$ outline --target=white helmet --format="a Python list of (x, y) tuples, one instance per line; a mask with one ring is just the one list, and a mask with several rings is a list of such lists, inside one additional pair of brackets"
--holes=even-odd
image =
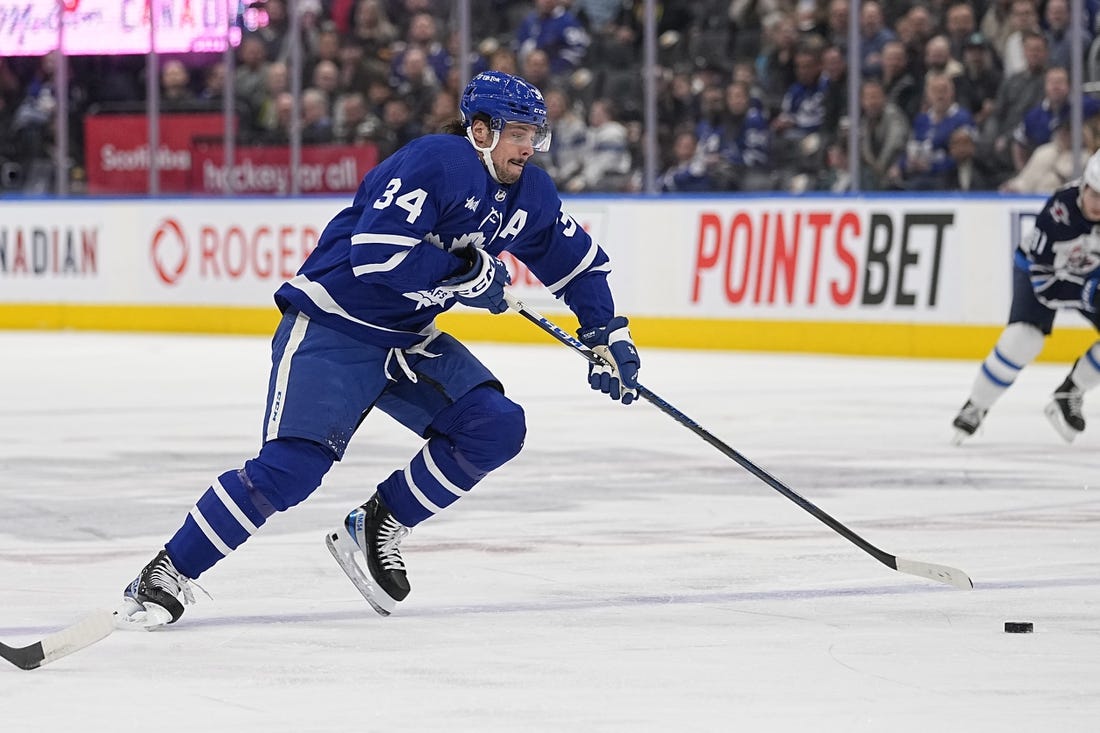
[(1085, 166), (1082, 176), (1082, 182), (1094, 191), (1100, 194), (1100, 151), (1098, 151), (1090, 157)]

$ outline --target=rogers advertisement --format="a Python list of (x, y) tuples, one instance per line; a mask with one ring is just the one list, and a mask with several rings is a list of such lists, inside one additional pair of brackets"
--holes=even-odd
[[(223, 135), (225, 119), (221, 113), (166, 113), (159, 116), (159, 144), (157, 152), (160, 191), (164, 193), (189, 193), (222, 194), (226, 189), (227, 177), (234, 193), (286, 195), (290, 192), (290, 149), (285, 146), (262, 147), (244, 146), (236, 147), (232, 169), (226, 172), (222, 145), (207, 142)], [(148, 192), (150, 158), (147, 117), (142, 114), (91, 115), (85, 119), (85, 160), (88, 178), (88, 192), (94, 194), (139, 194)], [(373, 145), (302, 146), (299, 170), (299, 191), (304, 194), (347, 193), (355, 191), (363, 175), (378, 163), (377, 148)]]

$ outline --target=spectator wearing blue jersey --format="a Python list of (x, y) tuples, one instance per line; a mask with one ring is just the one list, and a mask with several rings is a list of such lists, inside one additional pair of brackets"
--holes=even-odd
[(676, 134), (672, 148), (673, 161), (661, 174), (659, 178), (660, 190), (664, 192), (677, 192), (686, 193), (711, 191), (712, 187), (707, 171), (707, 166), (703, 157), (698, 154), (698, 141), (694, 132), (686, 129)]
[[(706, 115), (696, 127), (699, 151), (705, 163), (710, 184), (717, 190), (766, 190), (773, 185), (770, 167), (771, 136), (767, 121), (751, 103), (749, 86), (743, 82), (732, 82), (724, 88), (724, 102), (718, 113)], [(723, 95), (722, 91), (715, 89), (711, 94)]]
[(799, 47), (794, 58), (796, 80), (787, 90), (781, 102), (779, 113), (770, 123), (777, 166), (792, 171), (819, 167), (812, 155), (823, 152), (819, 134), (825, 124), (826, 106), (830, 83), (828, 78), (823, 72), (821, 41), (807, 40)]
[(925, 88), (927, 111), (919, 114), (914, 121), (906, 148), (895, 165), (890, 169), (889, 176), (897, 188), (912, 190), (931, 190), (939, 187), (938, 183), (953, 166), (953, 161), (949, 154), (948, 145), (951, 134), (959, 127), (973, 127), (973, 118), (955, 102), (953, 82), (947, 73), (930, 73), (926, 78)]
[[(1031, 230), (1018, 242), (1013, 261), (1012, 299), (1007, 325), (978, 370), (968, 398), (953, 421), (956, 443), (960, 443), (974, 434), (995, 402), (1009, 389), (1024, 368), (1038, 357), (1060, 311), (1076, 311), (1100, 332), (1100, 241), (1093, 233), (1100, 224), (1100, 153), (1091, 155), (1080, 179), (1055, 191), (1043, 205)], [(1043, 412), (1059, 435), (1069, 443), (1086, 428), (1082, 402), (1086, 392), (1100, 384), (1100, 341), (1095, 341), (1076, 361), (1062, 383), (1054, 391)]]
[(590, 37), (580, 22), (567, 8), (563, 0), (535, 0), (533, 9), (525, 16), (516, 30), (515, 39), (517, 54), (521, 64), (525, 55), (536, 48), (541, 49), (549, 56), (552, 74), (559, 76), (574, 71), (582, 66), (590, 43)]
[(542, 93), (520, 78), (489, 71), (472, 78), (460, 98), (461, 116), (442, 134), (418, 137), (367, 173), (350, 204), (331, 219), (304, 265), (274, 295), (283, 317), (275, 331), (262, 445), (256, 457), (216, 478), (159, 553), (124, 590), (120, 624), (149, 629), (177, 621), (193, 598), (192, 581), (240, 546), (274, 515), (308, 499), (343, 453), (362, 420), (377, 409), (425, 440), (405, 465), (381, 480), (372, 496), (325, 536), (330, 552), (357, 589), (378, 613), (388, 616), (411, 590), (399, 545), (413, 527), (443, 511), (522, 449), (526, 432), (524, 410), (504, 393), (502, 382), (460, 342), (437, 328), (436, 317), (458, 304), (496, 314), (508, 310), (504, 288), (511, 276), (498, 256), (507, 250), (574, 312), (580, 324), (579, 339), (602, 358), (587, 372), (590, 387), (628, 405), (635, 399), (640, 361), (625, 318), (617, 314), (607, 277), (612, 267), (604, 250), (566, 213), (550, 176), (528, 163), (535, 152), (549, 149), (550, 135)]
[[(1055, 130), (1071, 117), (1071, 107), (1069, 74), (1064, 67), (1051, 67), (1046, 72), (1044, 82), (1044, 96), (1040, 103), (1029, 109), (1013, 134), (1013, 160), (1016, 172), (1022, 170), (1033, 151), (1039, 146), (1050, 141)], [(1082, 95), (1082, 116), (1087, 119), (1100, 111), (1100, 102), (1087, 95)]]

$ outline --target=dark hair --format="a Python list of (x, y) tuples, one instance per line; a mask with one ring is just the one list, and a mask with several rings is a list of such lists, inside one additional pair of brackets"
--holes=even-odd
[[(446, 134), (452, 134), (466, 137), (467, 126), (462, 118), (458, 117), (444, 124), (440, 131)], [(481, 120), (487, 125), (491, 122), (489, 115), (482, 113), (476, 113), (474, 116), (474, 121)]]

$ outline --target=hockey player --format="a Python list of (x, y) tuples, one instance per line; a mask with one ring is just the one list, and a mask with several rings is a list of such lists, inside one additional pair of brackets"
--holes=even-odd
[(435, 317), (458, 303), (500, 314), (508, 308), (502, 296), (510, 274), (496, 255), (506, 250), (521, 260), (579, 318), (579, 338), (607, 360), (608, 366), (589, 369), (589, 385), (628, 405), (635, 399), (640, 360), (623, 316), (617, 316), (606, 278), (611, 266), (604, 251), (563, 210), (553, 183), (544, 171), (527, 163), (534, 152), (548, 150), (550, 137), (542, 94), (525, 80), (501, 72), (484, 72), (469, 82), (460, 99), (461, 116), (443, 134), (418, 137), (366, 174), (350, 206), (333, 217), (297, 275), (279, 288), (274, 297), (284, 316), (274, 334), (262, 446), (256, 457), (216, 478), (175, 533), (125, 590), (119, 623), (148, 628), (176, 622), (193, 596), (190, 582), (242, 544), (274, 514), (306, 500), (344, 450), (360, 422), (371, 409), (380, 409), (427, 441), (406, 465), (379, 482), (376, 492), (325, 537), (331, 553), (377, 612), (387, 616), (410, 590), (399, 545), (411, 528), (449, 506), (521, 450), (525, 435), (524, 410), (505, 396), (501, 382), (457, 340), (435, 328)]
[[(1013, 271), (1013, 295), (1008, 324), (979, 370), (969, 398), (953, 421), (957, 445), (974, 433), (993, 404), (1012, 384), (1022, 369), (1039, 355), (1045, 337), (1051, 333), (1056, 311), (1063, 309), (1077, 310), (1100, 331), (1100, 300), (1096, 297), (1100, 278), (1100, 152), (1096, 152), (1087, 162), (1081, 179), (1058, 189), (1048, 200), (1037, 218), (1034, 230), (1017, 248)], [(1098, 340), (1079, 357), (1061, 385), (1055, 390), (1044, 412), (1057, 431), (1068, 443), (1084, 430), (1083, 394), (1100, 383), (1100, 344)]]

